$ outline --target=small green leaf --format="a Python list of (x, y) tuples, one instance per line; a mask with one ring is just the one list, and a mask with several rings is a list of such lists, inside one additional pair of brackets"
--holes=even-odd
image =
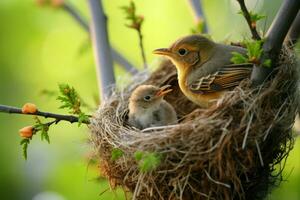
[(256, 22), (266, 17), (265, 15), (260, 15), (251, 11), (248, 13), (250, 14), (250, 18), (252, 22)]
[(240, 64), (249, 62), (248, 61), (248, 59), (243, 55), (237, 52), (232, 52), (232, 56), (233, 55), (231, 59), (231, 62), (235, 64)]
[(49, 128), (49, 126), (45, 125), (43, 125), (43, 128), (41, 130), (41, 140), (45, 140), (44, 139), (50, 144), (50, 140), (48, 132)]
[(79, 126), (84, 122), (88, 122), (89, 120), (89, 116), (85, 115), (84, 113), (80, 113), (78, 117), (78, 126)]
[(263, 41), (261, 40), (257, 41), (258, 40), (254, 41), (247, 41), (246, 43), (246, 47), (248, 51), (247, 54), (248, 58), (250, 59), (254, 57), (258, 59), (259, 59), (261, 55), (263, 50), (262, 49), (262, 45)]
[(203, 21), (199, 21), (195, 26), (195, 27), (191, 29), (191, 33), (195, 34), (199, 33), (198, 34), (200, 33), (201, 35), (204, 31), (204, 27), (205, 23), (204, 25), (205, 22)]
[(143, 157), (143, 159), (139, 161), (139, 170), (142, 172), (147, 172), (151, 171), (155, 169), (160, 165), (161, 161), (161, 157), (156, 153), (146, 153)]
[(125, 13), (125, 19), (126, 19), (131, 23), (126, 25), (126, 26), (130, 28), (135, 29), (139, 31), (140, 31), (142, 24), (144, 20), (145, 19), (141, 16), (138, 16), (136, 13), (136, 7), (134, 2), (132, 1), (131, 0), (128, 6), (122, 6), (121, 8)]
[(271, 67), (271, 62), (272, 64), (271, 59), (268, 59), (264, 61), (263, 64), (264, 67)]
[(22, 145), (23, 152), (23, 156), (25, 160), (27, 160), (27, 156), (28, 144), (30, 143), (30, 139), (26, 139), (28, 138), (21, 140), (20, 145)]
[(114, 148), (111, 153), (111, 160), (114, 161), (118, 159), (124, 155), (124, 153), (121, 149), (117, 148)]
[(78, 114), (81, 112), (80, 108), (81, 102), (80, 104), (80, 99), (77, 93), (73, 87), (71, 87), (67, 84), (59, 84), (59, 89), (61, 94), (62, 95), (57, 97), (58, 100), (61, 101), (62, 105), (61, 104), (60, 108), (68, 108), (70, 111), (70, 113), (77, 114)]

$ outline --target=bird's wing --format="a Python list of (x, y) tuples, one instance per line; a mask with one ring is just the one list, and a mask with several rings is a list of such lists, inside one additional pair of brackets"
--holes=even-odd
[(193, 81), (193, 82), (188, 85), (189, 88), (192, 92), (197, 93), (207, 93), (219, 91), (237, 86), (242, 80), (249, 77), (252, 70), (252, 64), (229, 64), (231, 65), (226, 65), (218, 70), (218, 71), (212, 74), (205, 76)]

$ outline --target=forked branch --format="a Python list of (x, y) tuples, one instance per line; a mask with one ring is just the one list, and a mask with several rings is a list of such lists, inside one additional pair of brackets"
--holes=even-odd
[[(66, 12), (70, 14), (71, 17), (87, 32), (91, 31), (90, 30), (89, 26), (86, 20), (79, 12), (74, 5), (73, 5), (69, 2), (64, 2), (62, 6), (62, 7)], [(123, 55), (116, 50), (117, 49), (112, 48), (111, 51), (112, 51), (111, 53), (114, 61), (122, 67), (127, 71), (132, 74), (136, 74), (138, 71)]]
[[(285, 38), (298, 12), (300, 7), (300, 0), (285, 0), (282, 4), (266, 35), (266, 39), (263, 45), (263, 54), (260, 63), (264, 63), (265, 59), (266, 60), (271, 58), (272, 64), (273, 69), (275, 64), (276, 63)], [(272, 68), (268, 68), (261, 66), (254, 66), (251, 76), (251, 78), (253, 85), (258, 85), (264, 82), (264, 81), (269, 75), (272, 70)]]

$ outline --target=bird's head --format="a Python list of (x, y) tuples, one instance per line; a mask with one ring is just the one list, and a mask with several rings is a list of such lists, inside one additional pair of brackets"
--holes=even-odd
[(176, 67), (179, 71), (186, 70), (191, 67), (197, 64), (197, 66), (201, 66), (202, 63), (206, 62), (210, 58), (213, 53), (215, 45), (215, 43), (209, 39), (201, 35), (191, 35), (179, 39), (175, 42), (168, 48), (162, 48), (154, 50), (153, 53), (156, 54), (166, 56), (174, 63)]
[(142, 85), (138, 87), (137, 87), (132, 93), (129, 100), (129, 109), (132, 111), (138, 109), (148, 109), (152, 107), (159, 106), (160, 103), (164, 96), (168, 93), (172, 91), (172, 89), (170, 89), (170, 85), (166, 85), (161, 87), (160, 88), (152, 85)]

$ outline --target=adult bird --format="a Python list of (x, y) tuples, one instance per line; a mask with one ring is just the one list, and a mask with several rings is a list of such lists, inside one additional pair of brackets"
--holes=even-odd
[(161, 126), (175, 124), (177, 123), (177, 116), (175, 111), (173, 107), (167, 102), (163, 98), (166, 94), (172, 91), (172, 89), (169, 89), (170, 85), (166, 85), (160, 88), (152, 85), (141, 85), (135, 89), (132, 93), (129, 100), (129, 106), (128, 123), (133, 126), (139, 129), (144, 129), (148, 127)]
[(213, 104), (227, 91), (238, 85), (244, 79), (250, 76), (252, 69), (252, 64), (249, 63), (245, 64), (232, 64), (231, 60), (233, 51), (245, 55), (247, 50), (241, 47), (222, 44), (213, 42), (213, 41), (201, 35), (191, 35), (179, 39), (168, 48), (162, 48), (154, 50), (152, 53), (166, 56), (171, 60), (176, 67), (179, 85), (180, 88), (186, 97), (199, 106), (206, 108)]

